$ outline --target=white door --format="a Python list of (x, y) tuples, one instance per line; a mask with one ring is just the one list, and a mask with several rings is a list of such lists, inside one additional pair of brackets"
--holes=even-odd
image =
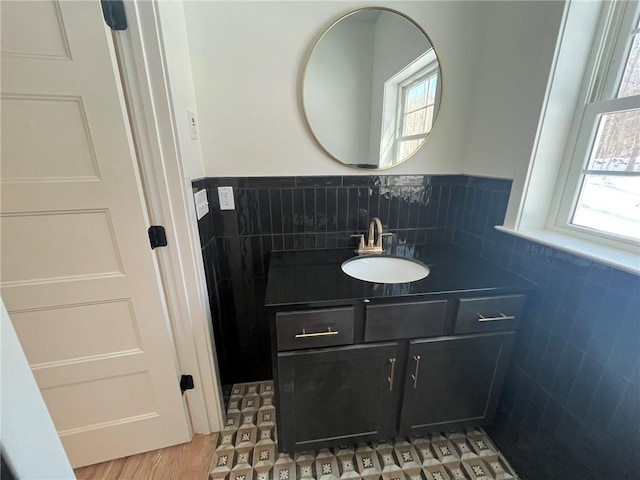
[(179, 374), (156, 265), (146, 232), (148, 224), (110, 31), (104, 23), (99, 1), (4, 1), (0, 1), (1, 35), (0, 279), (1, 292), (37, 381), (72, 465), (77, 467), (191, 440), (188, 416), (178, 387)]

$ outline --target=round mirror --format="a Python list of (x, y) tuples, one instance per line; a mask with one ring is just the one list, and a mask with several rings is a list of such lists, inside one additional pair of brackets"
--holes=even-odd
[(349, 13), (332, 24), (322, 35), (313, 48), (305, 69), (302, 87), (303, 110), (312, 134), (327, 153), (347, 166), (370, 169), (383, 169), (392, 167), (408, 159), (424, 144), (434, 124), (439, 108), (441, 93), (441, 74), (437, 57), (429, 38), (419, 26), (404, 14), (387, 8), (365, 8)]

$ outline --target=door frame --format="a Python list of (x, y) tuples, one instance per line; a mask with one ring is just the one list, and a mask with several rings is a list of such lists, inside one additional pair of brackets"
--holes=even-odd
[[(173, 22), (186, 38), (182, 4), (178, 2), (135, 1), (124, 2), (128, 25), (128, 30), (113, 32), (123, 87), (128, 109), (150, 223), (164, 226), (166, 230), (168, 247), (155, 250), (166, 301), (166, 307), (173, 332), (180, 372), (194, 376), (195, 389), (185, 392), (194, 433), (205, 434), (222, 430), (224, 411), (204, 268), (190, 177), (185, 174), (185, 155), (193, 154), (193, 143), (186, 150), (184, 132), (179, 127), (174, 110), (174, 93), (171, 88), (168, 72), (171, 66), (167, 64), (162, 19)], [(171, 34), (175, 35), (175, 27), (171, 24)], [(197, 154), (201, 150), (196, 142)], [(178, 7), (178, 19), (174, 18)]]

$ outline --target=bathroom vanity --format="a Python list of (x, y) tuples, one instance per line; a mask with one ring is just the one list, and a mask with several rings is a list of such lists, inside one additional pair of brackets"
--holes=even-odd
[(327, 250), (272, 252), (265, 303), (269, 312), (280, 450), (289, 452), (490, 424), (499, 400), (514, 340), (527, 295), (534, 285), (452, 245), (404, 246), (398, 247), (394, 253), (419, 260), (429, 267), (431, 273), (420, 281), (397, 284), (377, 284), (351, 278), (341, 270), (341, 264), (356, 254), (351, 250)]

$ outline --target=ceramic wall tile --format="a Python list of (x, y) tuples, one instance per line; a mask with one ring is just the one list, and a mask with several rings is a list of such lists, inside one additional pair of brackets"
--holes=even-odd
[[(223, 384), (267, 378), (271, 376), (269, 348), (265, 341), (268, 331), (259, 293), (265, 289), (270, 251), (282, 250), (348, 248), (356, 243), (350, 234), (366, 232), (371, 218), (379, 216), (385, 227), (395, 233), (394, 238), (385, 238), (385, 244), (441, 243), (452, 240), (453, 230), (448, 211), (450, 207), (449, 191), (452, 185), (466, 185), (468, 179), (463, 176), (425, 176), (421, 175), (375, 176), (267, 177), (208, 178), (193, 182), (194, 190), (207, 188), (211, 211), (198, 222), (206, 276), (212, 305), (212, 316), (218, 353), (218, 362)], [(234, 187), (235, 210), (220, 211), (217, 190), (221, 185)], [(432, 189), (437, 189), (438, 198), (431, 198)]]
[[(510, 271), (537, 283), (540, 290), (531, 296), (516, 342), (512, 363), (494, 425), (488, 430), (524, 478), (592, 479), (603, 478), (623, 478), (631, 471), (640, 471), (640, 421), (629, 422), (624, 428), (612, 421), (622, 404), (625, 391), (636, 388), (639, 382), (632, 373), (640, 361), (640, 330), (639, 277), (577, 256), (496, 231), (493, 226), (502, 223), (508, 200), (510, 181), (470, 177), (467, 188), (459, 187), (454, 196), (457, 205), (454, 238), (455, 243)], [(541, 462), (531, 460), (535, 455), (551, 448), (559, 453)], [(640, 395), (635, 403), (640, 413)], [(611, 454), (614, 443), (617, 454)], [(623, 436), (628, 442), (618, 443)]]

